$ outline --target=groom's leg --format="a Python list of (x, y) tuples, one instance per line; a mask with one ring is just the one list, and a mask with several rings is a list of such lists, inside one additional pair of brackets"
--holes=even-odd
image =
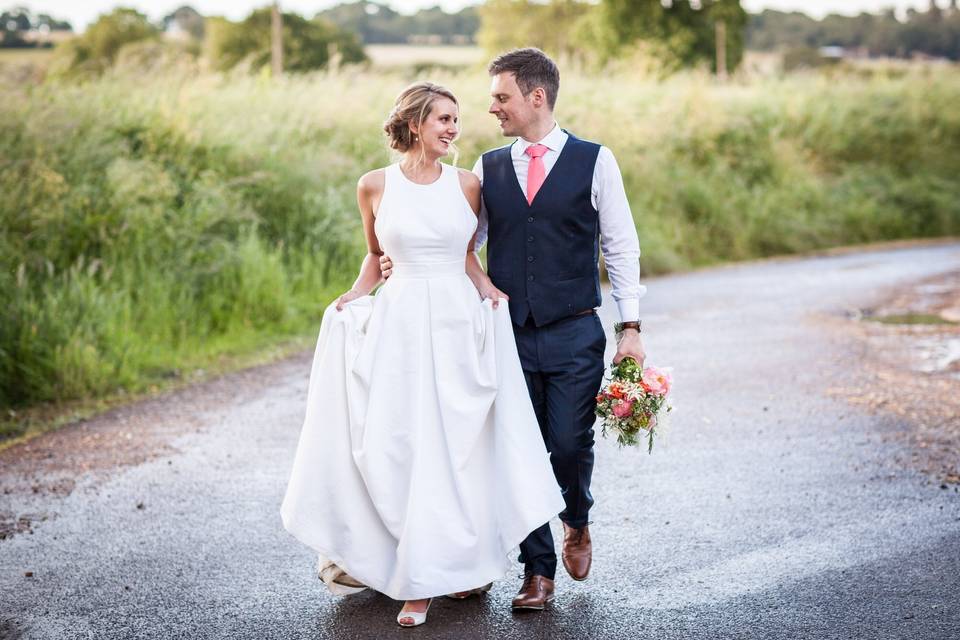
[(593, 450), (596, 397), (602, 381), (604, 369), (603, 357), (606, 340), (601, 323), (595, 313), (566, 319), (545, 328), (541, 335), (541, 361), (546, 407), (546, 441), (555, 473), (566, 503), (566, 508), (560, 515), (561, 520), (570, 526), (578, 529), (587, 525), (589, 513), (593, 500), (590, 490), (594, 458)]
[[(542, 434), (546, 433), (547, 421), (547, 410), (544, 380), (542, 375), (538, 372), (537, 343), (537, 328), (531, 323), (522, 327), (514, 327), (521, 364), (532, 403)], [(520, 545), (519, 562), (523, 563), (526, 571), (552, 579), (556, 576), (557, 558), (549, 522), (542, 525), (528, 535)]]

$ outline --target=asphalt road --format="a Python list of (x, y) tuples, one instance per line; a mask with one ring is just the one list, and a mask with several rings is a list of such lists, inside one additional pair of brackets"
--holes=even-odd
[[(594, 480), (594, 566), (589, 581), (577, 584), (561, 573), (555, 605), (543, 613), (512, 615), (509, 606), (521, 568), (497, 583), (489, 596), (464, 602), (437, 600), (424, 627), (402, 631), (393, 623), (399, 604), (373, 592), (335, 599), (316, 581), (311, 553), (283, 531), (278, 512), (302, 419), (309, 358), (302, 355), (283, 366), (263, 368), (253, 384), (237, 382), (237, 393), (221, 393), (201, 411), (190, 411), (191, 428), (150, 436), (164, 446), (142, 462), (80, 475), (62, 492), (6, 490), (0, 497), (0, 512), (43, 514), (32, 530), (0, 542), (0, 636), (15, 638), (535, 638), (885, 638), (960, 639), (960, 493), (900, 464), (906, 453), (891, 434), (908, 426), (893, 416), (869, 415), (830, 392), (831, 386), (856, 378), (856, 353), (834, 321), (882, 296), (885, 289), (960, 267), (960, 243), (749, 264), (655, 279), (643, 304), (646, 347), (652, 362), (674, 368), (676, 410), (671, 431), (651, 456), (599, 442)], [(0, 469), (0, 487), (23, 486), (23, 468)], [(160, 414), (177, 415), (178, 393), (162, 400)], [(614, 306), (607, 300), (603, 313), (609, 327)], [(125, 420), (136, 407), (107, 420)]]

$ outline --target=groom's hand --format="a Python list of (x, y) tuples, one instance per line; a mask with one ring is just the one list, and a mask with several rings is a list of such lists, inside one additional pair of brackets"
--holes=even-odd
[(637, 362), (640, 367), (643, 367), (645, 358), (646, 357), (639, 331), (632, 328), (628, 328), (623, 331), (617, 343), (617, 351), (613, 361), (615, 365), (627, 357), (631, 357)]
[(379, 258), (381, 274), (385, 280), (389, 278), (392, 273), (392, 261), (389, 256), (383, 255)]

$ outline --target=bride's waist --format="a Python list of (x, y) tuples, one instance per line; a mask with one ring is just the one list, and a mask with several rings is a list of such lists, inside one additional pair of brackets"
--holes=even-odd
[(441, 262), (402, 262), (394, 261), (391, 278), (426, 278), (449, 277), (461, 275), (465, 275), (465, 257), (458, 260)]

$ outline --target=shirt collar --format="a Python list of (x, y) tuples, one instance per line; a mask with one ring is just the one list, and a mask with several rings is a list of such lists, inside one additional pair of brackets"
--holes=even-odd
[(514, 155), (519, 157), (525, 154), (527, 148), (535, 144), (542, 144), (548, 147), (552, 151), (557, 152), (562, 148), (566, 135), (555, 121), (554, 127), (544, 138), (537, 142), (528, 141), (523, 138), (518, 138), (514, 147)]

